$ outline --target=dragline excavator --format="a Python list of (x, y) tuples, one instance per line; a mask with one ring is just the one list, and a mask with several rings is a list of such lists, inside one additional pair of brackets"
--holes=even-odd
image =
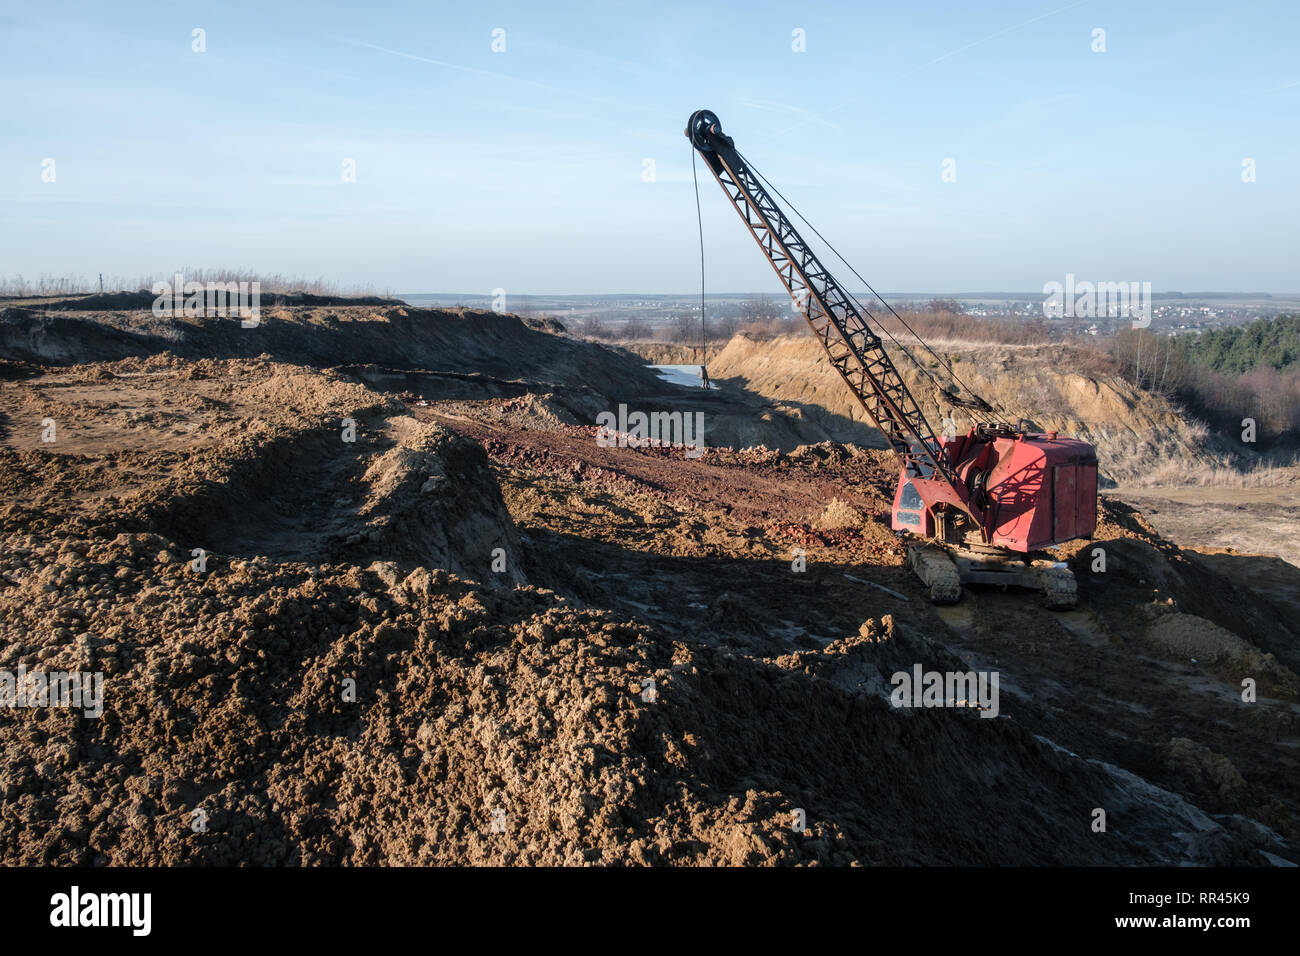
[(1048, 608), (1067, 609), (1076, 604), (1076, 584), (1071, 570), (1043, 550), (1071, 540), (1091, 537), (1096, 527), (1097, 459), (1093, 445), (1052, 432), (1040, 433), (996, 419), (992, 406), (971, 392), (964, 396), (950, 384), (941, 391), (947, 401), (964, 409), (974, 423), (966, 434), (936, 436), (884, 347), (882, 334), (894, 337), (853, 295), (840, 285), (805, 242), (771, 194), (782, 195), (744, 159), (711, 111), (694, 112), (684, 132), (710, 169), (825, 350), (826, 355), (900, 460), (901, 468), (891, 511), (891, 528), (917, 538), (908, 548), (908, 564), (928, 588), (935, 604), (958, 601), (963, 582), (1032, 587), (1041, 590)]

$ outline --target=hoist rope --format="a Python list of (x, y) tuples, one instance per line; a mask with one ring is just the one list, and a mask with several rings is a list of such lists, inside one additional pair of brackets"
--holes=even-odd
[(692, 169), (695, 193), (695, 202), (697, 209), (697, 221), (699, 233), (701, 284), (701, 342), (700, 363), (702, 369), (706, 366), (707, 333), (705, 319), (705, 252), (702, 225), (702, 216), (696, 167), (696, 149), (692, 143), (690, 147), (692, 160)]

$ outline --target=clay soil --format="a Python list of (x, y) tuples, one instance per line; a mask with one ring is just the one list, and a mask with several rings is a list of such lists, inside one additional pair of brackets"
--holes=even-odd
[[(512, 374), (473, 317), (371, 306), (334, 315), (304, 305), (267, 322), (266, 348), (222, 346), (225, 327), (155, 328), (133, 314), (6, 314), (0, 406), (0, 670), (103, 672), (103, 716), (57, 707), (0, 709), (0, 844), (5, 864), (1056, 864), (1268, 864), (1300, 860), (1300, 653), (1294, 616), (1273, 593), (1300, 574), (1282, 561), (1257, 582), (1243, 554), (1202, 555), (1163, 539), (1129, 503), (1105, 496), (1096, 540), (1061, 549), (1081, 583), (1077, 610), (1048, 612), (1032, 593), (968, 587), (960, 605), (936, 609), (904, 565), (904, 542), (887, 526), (896, 468), (883, 451), (821, 440), (811, 425), (800, 448), (715, 447), (694, 458), (681, 448), (601, 447), (593, 415), (620, 402), (716, 410), (732, 436), (769, 434), (777, 447), (798, 428), (742, 389), (707, 397), (658, 385), (629, 357), (496, 316), (481, 321), (528, 362)], [(889, 699), (891, 674), (924, 670), (997, 670), (1002, 686), (997, 718), (970, 707), (894, 708)], [(402, 333), (447, 345), (397, 355)], [(365, 322), (388, 345), (357, 355)], [(351, 338), (335, 349), (329, 330), (344, 323)]]

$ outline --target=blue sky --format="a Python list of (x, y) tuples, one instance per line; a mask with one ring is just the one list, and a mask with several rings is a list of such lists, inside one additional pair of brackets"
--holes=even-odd
[[(695, 207), (684, 121), (695, 108), (713, 108), (741, 149), (881, 291), (1039, 290), (1049, 280), (1151, 281), (1155, 290), (1299, 291), (1297, 225), (1300, 220), (1300, 14), (1295, 3), (1139, 3), (1105, 2), (612, 4), (136, 2), (4, 4), (0, 8), (0, 274), (152, 275), (187, 266), (245, 268), (404, 291), (540, 293), (687, 292), (699, 285)], [(710, 291), (777, 291), (777, 282), (715, 183), (700, 166)], [(206, 53), (192, 52), (193, 29), (206, 31)], [(1256, 161), (1256, 182), (1242, 182), (1243, 159)], [(806, 53), (791, 50), (794, 29), (806, 31)], [(42, 160), (55, 160), (55, 182), (42, 182)], [(343, 182), (343, 160), (355, 160), (356, 182)], [(1096, 27), (1105, 30), (1106, 52), (1092, 52)], [(955, 160), (955, 182), (940, 180), (946, 158)], [(505, 52), (491, 50), (495, 28), (505, 30)], [(644, 160), (654, 160), (655, 181), (643, 182)]]

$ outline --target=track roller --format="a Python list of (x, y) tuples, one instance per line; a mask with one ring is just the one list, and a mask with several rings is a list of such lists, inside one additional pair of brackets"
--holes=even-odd
[(911, 544), (908, 548), (908, 565), (922, 582), (928, 586), (932, 604), (952, 604), (960, 600), (962, 592), (961, 579), (957, 566), (945, 551), (933, 545)]

